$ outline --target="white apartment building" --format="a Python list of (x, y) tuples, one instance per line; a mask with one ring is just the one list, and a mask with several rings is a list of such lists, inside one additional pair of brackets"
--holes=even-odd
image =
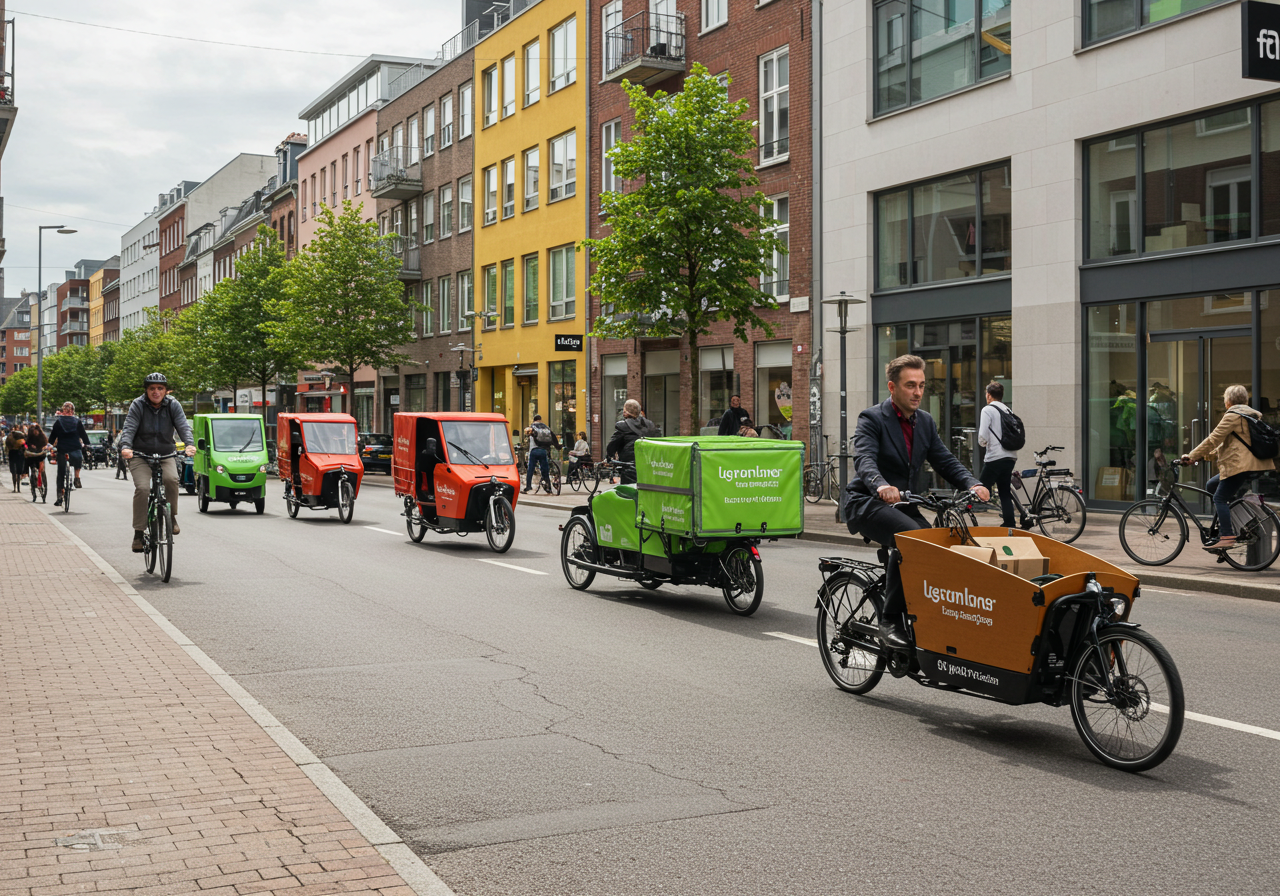
[[(850, 314), (859, 331), (847, 337), (850, 436), (859, 410), (887, 396), (882, 369), (890, 358), (909, 352), (925, 357), (929, 381), (924, 405), (964, 464), (980, 466), (975, 432), (986, 382), (998, 380), (1029, 431), (1022, 467), (1031, 467), (1031, 448), (1066, 446), (1057, 463), (1071, 466), (1092, 504), (1122, 506), (1153, 490), (1161, 462), (1197, 445), (1221, 415), (1224, 386), (1244, 382), (1271, 423), (1280, 411), (1280, 205), (1280, 84), (1241, 78), (1241, 5), (1231, 0), (828, 0), (821, 8), (821, 207), (823, 296), (844, 292), (867, 301)], [(824, 430), (839, 433), (839, 336), (824, 333)], [(1203, 466), (1182, 472), (1189, 483), (1210, 475)]]
[(120, 305), (119, 314), (121, 332), (138, 327), (145, 322), (145, 309), (157, 309), (159, 304), (159, 220), (164, 211), (175, 201), (197, 186), (199, 182), (183, 181), (168, 193), (160, 194), (155, 209), (121, 237)]

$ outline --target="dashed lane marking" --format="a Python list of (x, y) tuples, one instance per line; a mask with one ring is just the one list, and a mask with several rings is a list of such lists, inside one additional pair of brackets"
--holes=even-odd
[(548, 575), (546, 572), (490, 559), (479, 559), (479, 562), (486, 563), (506, 568), (524, 572), (536, 575)]
[(405, 534), (400, 532), (394, 531), (372, 526), (365, 526), (364, 528), (374, 531), (386, 534), (398, 536)]
[[(1280, 732), (1265, 728), (1201, 714), (1185, 710), (1184, 715), (1185, 719), (1277, 740), (1280, 740)], [(813, 647), (818, 647), (818, 641), (781, 632), (764, 632), (765, 635), (798, 643)], [(1169, 706), (1153, 702), (1150, 707), (1157, 712), (1169, 713)]]

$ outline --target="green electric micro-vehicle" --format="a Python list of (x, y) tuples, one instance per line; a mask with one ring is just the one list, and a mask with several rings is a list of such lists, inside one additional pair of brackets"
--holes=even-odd
[(265, 493), (268, 458), (266, 446), (264, 418), (249, 414), (199, 414), (194, 417), (193, 428), (197, 451), (193, 459), (194, 463), (199, 512), (206, 513), (212, 501), (229, 503), (233, 509), (242, 501), (252, 501), (256, 512), (261, 515), (265, 510)]

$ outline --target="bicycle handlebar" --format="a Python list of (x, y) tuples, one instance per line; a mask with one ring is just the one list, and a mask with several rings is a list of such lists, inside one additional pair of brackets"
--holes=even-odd
[(922, 506), (932, 510), (940, 510), (967, 504), (978, 499), (972, 488), (958, 493), (950, 499), (935, 495), (919, 495), (906, 491), (900, 492), (902, 499), (898, 504), (909, 504)]
[(1037, 456), (1044, 456), (1050, 452), (1066, 450), (1061, 446), (1054, 446), (1050, 445), (1041, 450), (1032, 452)]

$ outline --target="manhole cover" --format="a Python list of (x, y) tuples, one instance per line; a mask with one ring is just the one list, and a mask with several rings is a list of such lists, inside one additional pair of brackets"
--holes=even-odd
[(64, 847), (81, 850), (107, 850), (120, 849), (135, 835), (136, 831), (121, 829), (99, 829), (83, 831), (68, 837), (56, 838), (56, 845)]

